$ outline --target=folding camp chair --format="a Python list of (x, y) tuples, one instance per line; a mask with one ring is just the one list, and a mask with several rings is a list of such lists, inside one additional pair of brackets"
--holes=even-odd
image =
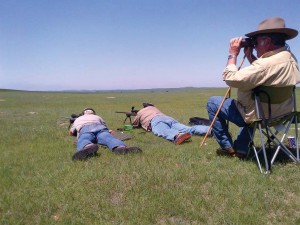
[[(248, 126), (253, 128), (253, 132), (251, 135), (250, 129), (248, 129), (251, 137), (250, 148), (249, 152), (254, 151), (254, 156), (256, 159), (261, 173), (270, 173), (272, 166), (280, 151), (281, 152), (288, 156), (293, 162), (299, 162), (298, 132), (298, 126), (300, 115), (296, 108), (296, 86), (279, 87), (261, 86), (256, 88), (252, 92), (255, 104), (256, 116), (256, 120)], [(293, 99), (293, 110), (286, 114), (275, 117), (272, 117), (272, 113), (271, 104), (280, 104), (292, 97)], [(295, 149), (292, 149), (286, 146), (287, 139), (290, 134), (295, 138)], [(259, 147), (254, 142), (254, 138), (257, 130), (259, 133)], [(263, 170), (262, 165), (259, 158), (259, 154), (261, 154), (265, 165), (265, 170)], [(263, 111), (262, 103), (267, 103), (268, 108), (267, 112)], [(271, 151), (275, 149), (275, 151)]]

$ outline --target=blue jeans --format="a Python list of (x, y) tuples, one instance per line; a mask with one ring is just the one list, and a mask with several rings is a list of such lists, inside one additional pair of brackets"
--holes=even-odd
[[(227, 98), (224, 103), (212, 127), (212, 131), (215, 138), (221, 148), (228, 148), (232, 147), (240, 153), (247, 154), (249, 148), (249, 144), (251, 140), (247, 127), (247, 125), (244, 120), (235, 104), (235, 100), (231, 98)], [(207, 104), (207, 108), (208, 114), (210, 121), (212, 121), (224, 97), (218, 96), (213, 96), (209, 98)], [(229, 134), (228, 127), (226, 121), (229, 121), (237, 125), (240, 129), (237, 136), (236, 140), (233, 142), (231, 135)], [(249, 128), (250, 133), (252, 133), (254, 129)]]
[(162, 137), (168, 140), (173, 141), (174, 141), (176, 135), (181, 132), (183, 133), (187, 133), (199, 135), (205, 135), (209, 127), (208, 126), (198, 125), (190, 127), (180, 123), (174, 119), (168, 116), (162, 115), (154, 117), (151, 121), (151, 125), (152, 131), (156, 136)]
[(83, 149), (86, 145), (91, 143), (95, 143), (107, 146), (110, 150), (118, 146), (126, 146), (126, 144), (122, 141), (116, 138), (112, 135), (109, 132), (108, 128), (104, 125), (95, 124), (93, 125), (87, 125), (82, 127), (79, 133), (77, 143), (77, 150), (79, 151)]

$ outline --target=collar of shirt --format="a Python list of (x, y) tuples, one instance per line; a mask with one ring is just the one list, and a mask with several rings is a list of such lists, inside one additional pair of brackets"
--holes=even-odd
[(275, 50), (264, 53), (260, 58), (266, 58), (276, 54), (283, 51), (287, 51), (288, 49), (289, 48), (285, 46), (280, 48), (279, 48)]

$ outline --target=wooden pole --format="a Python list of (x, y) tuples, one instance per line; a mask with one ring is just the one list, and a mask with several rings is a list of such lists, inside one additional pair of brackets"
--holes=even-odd
[(231, 88), (230, 86), (227, 90), (227, 91), (218, 109), (208, 130), (202, 141), (200, 145), (201, 148), (202, 146), (205, 142), (207, 138), (208, 134), (209, 135), (213, 125), (223, 105), (231, 90)]
[[(209, 128), (200, 145), (200, 149), (201, 148), (203, 144), (204, 144), (206, 140), (208, 135), (210, 134), (213, 124), (214, 124), (217, 117), (227, 97), (230, 95), (231, 88), (230, 86), (227, 90), (227, 91), (217, 111)], [(238, 71), (239, 71), (243, 64), (246, 57), (246, 54), (244, 55), (239, 67), (238, 66)]]

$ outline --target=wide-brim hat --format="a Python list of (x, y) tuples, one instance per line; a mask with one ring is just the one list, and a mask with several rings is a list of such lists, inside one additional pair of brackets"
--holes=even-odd
[(142, 104), (144, 108), (148, 107), (149, 106), (154, 106), (154, 104), (150, 103), (144, 103)]
[(250, 33), (245, 34), (245, 36), (249, 37), (253, 37), (259, 34), (274, 33), (281, 33), (286, 35), (286, 40), (292, 39), (298, 35), (298, 31), (294, 29), (288, 28), (286, 28), (284, 19), (277, 17), (271, 17), (273, 18), (269, 18), (261, 22), (258, 27), (258, 30)]

